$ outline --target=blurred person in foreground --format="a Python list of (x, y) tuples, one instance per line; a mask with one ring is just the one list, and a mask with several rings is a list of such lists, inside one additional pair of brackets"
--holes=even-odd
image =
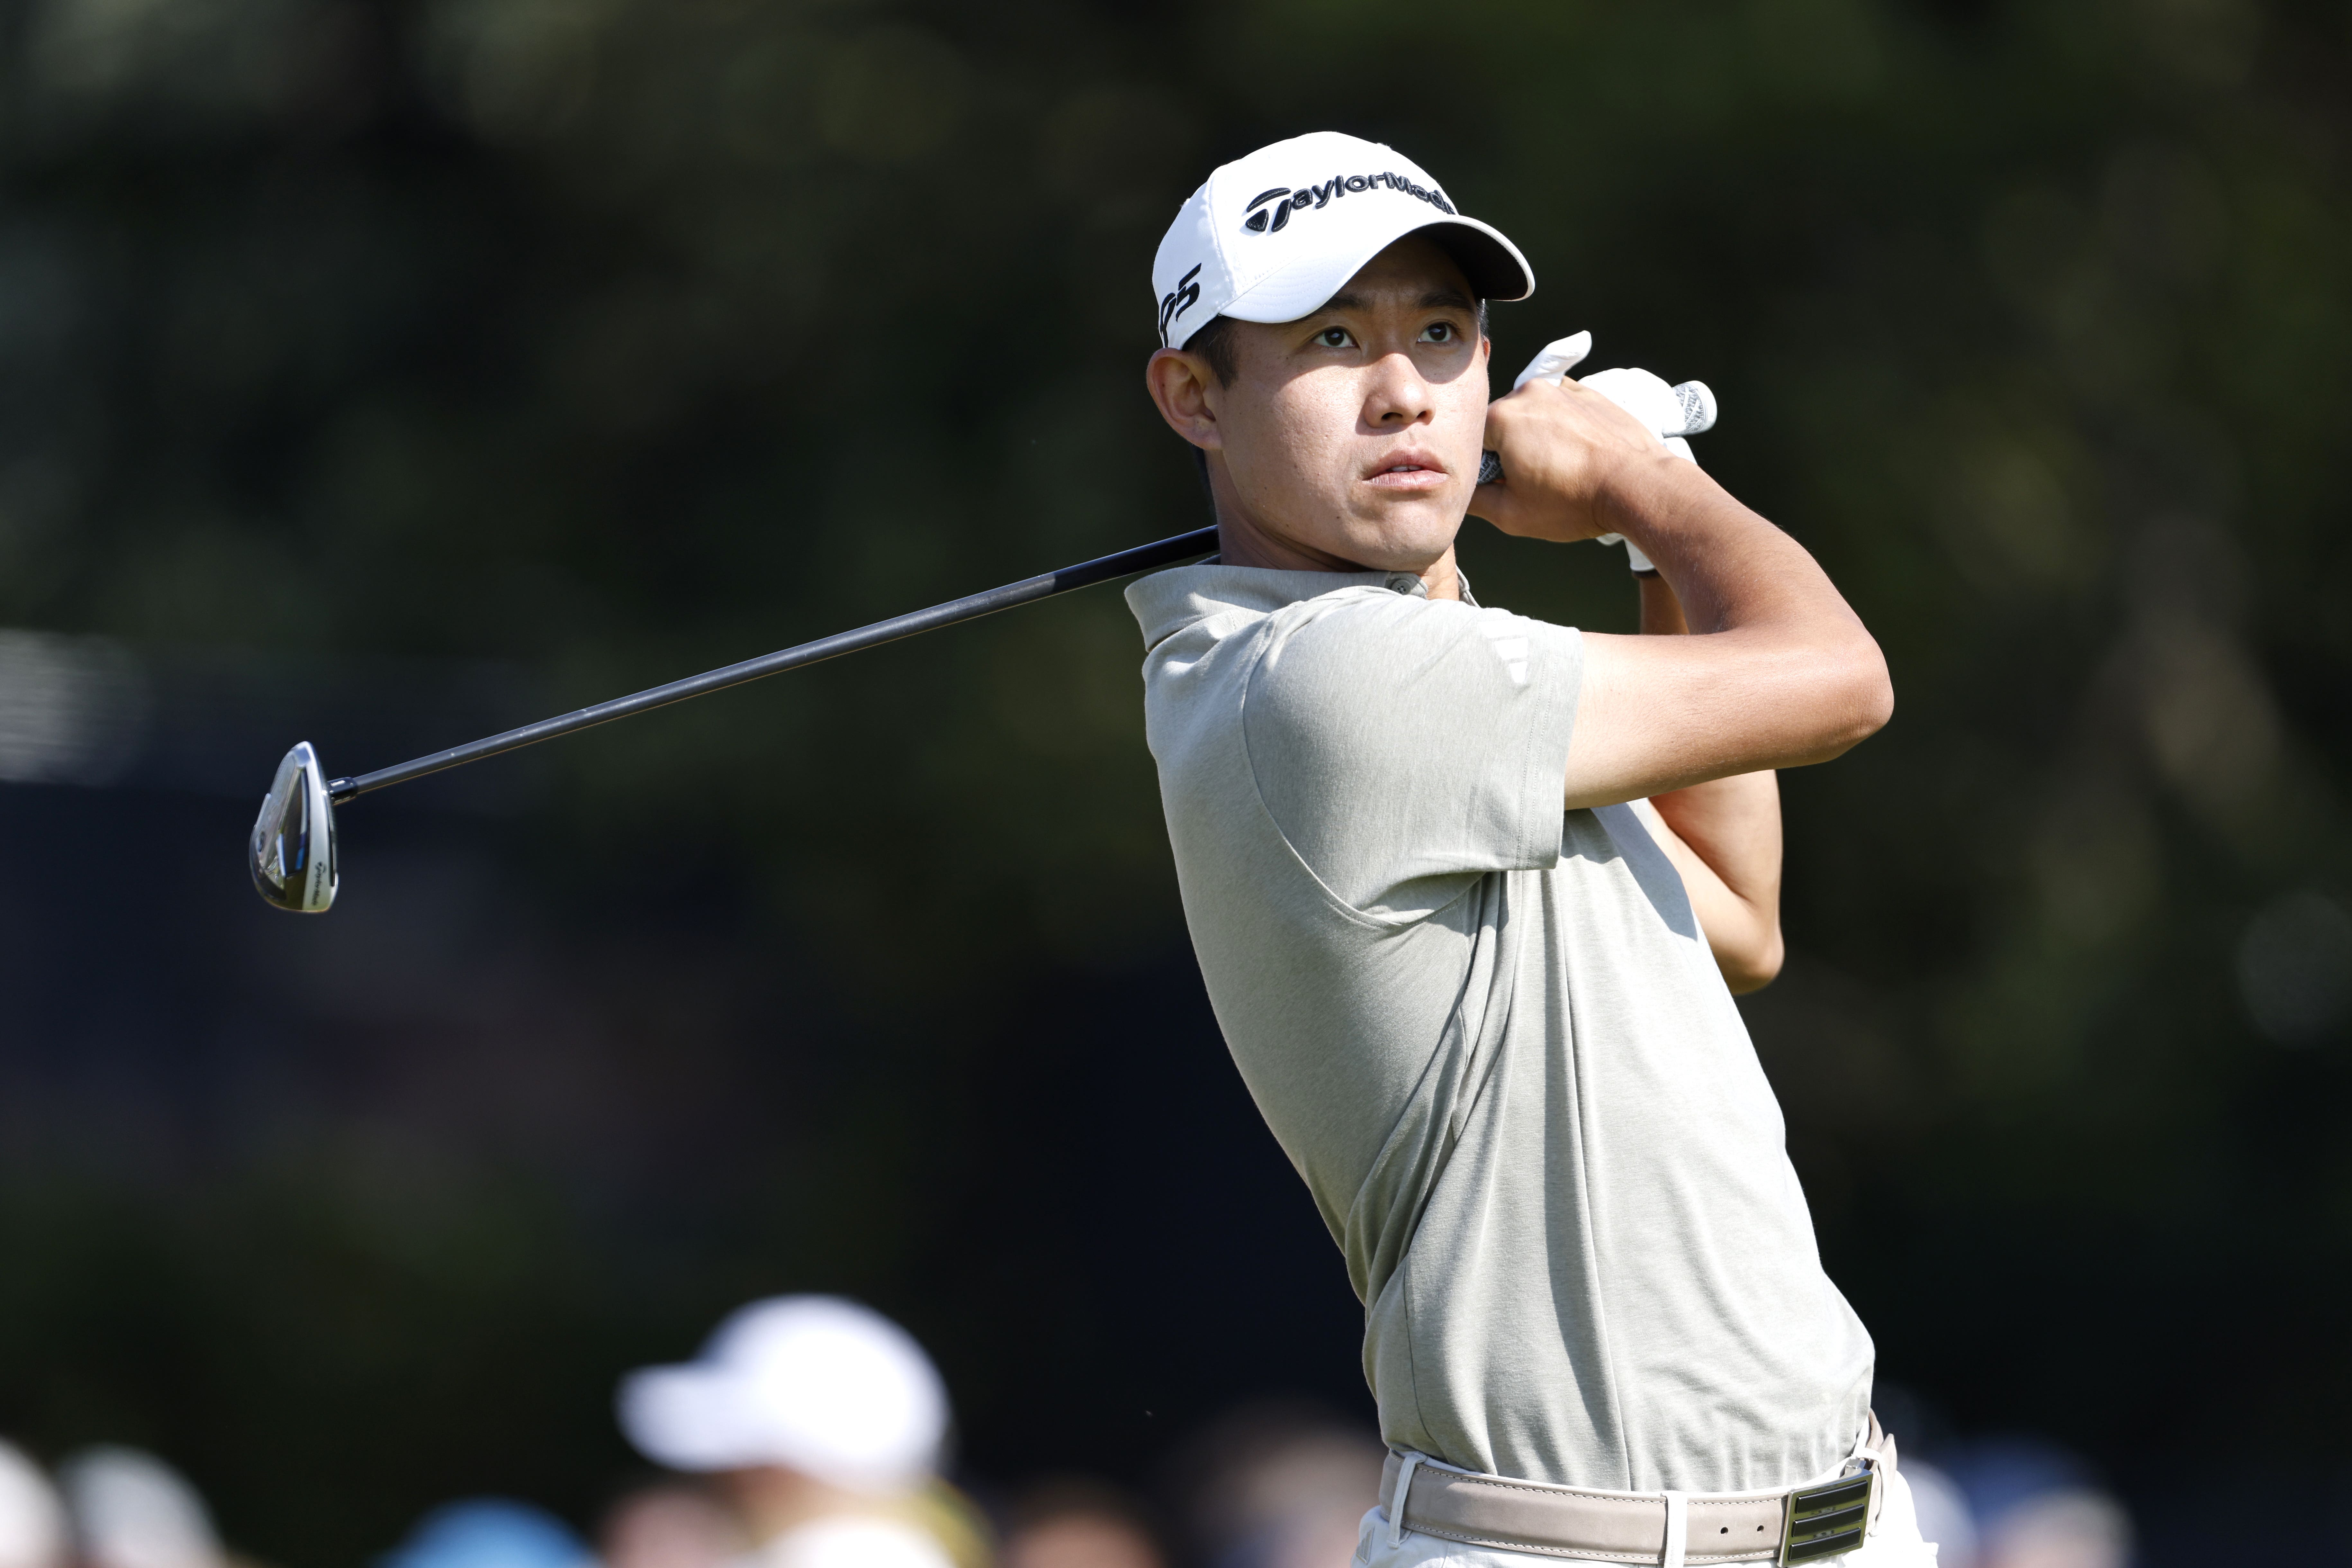
[[(1878, 646), (1809, 553), (1595, 390), (1538, 381), (1489, 404), (1486, 302), (1529, 295), (1532, 269), (1497, 230), (1461, 215), (1433, 178), (1389, 147), (1320, 132), (1274, 144), (1214, 171), (1166, 232), (1153, 268), (1160, 341), (1146, 384), (1166, 423), (1198, 450), (1221, 532), (1218, 558), (1141, 578), (1127, 593), (1145, 636), (1146, 722), (1191, 933), (1222, 1031), (1257, 1104), (1321, 1209), (1368, 1313), (1363, 1359), (1391, 1455), (1356, 1557), (1370, 1568), (1572, 1558), (1669, 1565), (1778, 1557), (1790, 1523), (1802, 1552), (1890, 1568), (1932, 1563), (1871, 1405), (1873, 1342), (1823, 1270), (1775, 1101), (1731, 994), (1769, 982), (1780, 963), (1779, 768), (1829, 761), (1887, 721), (1892, 689)], [(1478, 605), (1455, 563), (1454, 536), (1473, 511), (1512, 535), (1564, 542), (1619, 533), (1641, 549), (1642, 636), (1587, 635)], [(1499, 453), (1502, 478), (1479, 485), (1482, 447)]]
[(1046, 1482), (1027, 1490), (1011, 1511), (998, 1568), (1166, 1568), (1155, 1534), (1138, 1507), (1120, 1492), (1098, 1483), (1068, 1479)]
[(499, 1498), (477, 1498), (446, 1504), (428, 1512), (400, 1547), (379, 1561), (378, 1568), (595, 1568), (595, 1559), (584, 1542), (556, 1516), (533, 1505)]
[(794, 1295), (741, 1308), (719, 1326), (694, 1363), (637, 1371), (622, 1383), (618, 1411), (625, 1434), (646, 1457), (674, 1469), (712, 1475), (752, 1543), (744, 1568), (966, 1568), (980, 1552), (952, 1504), (943, 1502), (934, 1477), (948, 1430), (949, 1410), (942, 1380), (918, 1343), (894, 1322), (856, 1303), (832, 1297)]
[(67, 1568), (68, 1528), (63, 1503), (37, 1465), (14, 1446), (0, 1440), (0, 1568)]
[(2073, 1487), (2033, 1497), (1990, 1521), (1983, 1535), (1979, 1568), (2130, 1568), (2134, 1534), (2128, 1514), (2114, 1497), (2095, 1489)]
[(234, 1568), (203, 1499), (191, 1483), (165, 1462), (141, 1450), (100, 1445), (68, 1457), (59, 1467), (59, 1485), (71, 1523), (75, 1557), (80, 1568)]
[(2074, 1453), (2046, 1438), (2011, 1434), (1958, 1445), (1946, 1454), (1952, 1500), (1970, 1515), (1972, 1545), (1958, 1552), (1947, 1543), (1938, 1568), (2127, 1568), (2133, 1558), (2134, 1533), (2128, 1510), (2099, 1483), (2090, 1465)]
[(1244, 1407), (1217, 1420), (1190, 1441), (1173, 1467), (1189, 1531), (1213, 1568), (1346, 1568), (1357, 1543), (1360, 1519), (1378, 1500), (1385, 1450), (1371, 1433), (1315, 1407), (1276, 1402)]
[(599, 1532), (599, 1557), (604, 1568), (725, 1568), (750, 1550), (751, 1543), (735, 1514), (704, 1487), (672, 1483), (641, 1488), (622, 1497), (606, 1513)]

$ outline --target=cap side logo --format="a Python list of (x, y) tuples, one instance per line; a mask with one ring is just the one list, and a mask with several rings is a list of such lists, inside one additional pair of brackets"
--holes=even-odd
[(1301, 188), (1276, 187), (1258, 194), (1244, 208), (1249, 214), (1241, 226), (1247, 233), (1263, 234), (1282, 231), (1294, 213), (1310, 208), (1319, 210), (1339, 195), (1384, 188), (1424, 201), (1449, 216), (1459, 216), (1442, 191), (1422, 186), (1391, 171), (1370, 175), (1335, 176), (1320, 184)]
[(1263, 213), (1255, 210), (1274, 197), (1288, 197), (1293, 194), (1289, 187), (1276, 187), (1262, 193), (1252, 199), (1244, 210), (1254, 214), (1244, 224), (1244, 230), (1261, 233), (1267, 231), (1269, 213), (1272, 216), (1272, 229), (1278, 230), (1286, 225), (1292, 209), (1291, 204), (1286, 201)]
[(1162, 298), (1159, 314), (1159, 331), (1162, 347), (1168, 346), (1170, 342), (1170, 329), (1173, 321), (1199, 300), (1201, 290), (1196, 279), (1202, 269), (1202, 265), (1197, 264), (1179, 279), (1177, 289)]

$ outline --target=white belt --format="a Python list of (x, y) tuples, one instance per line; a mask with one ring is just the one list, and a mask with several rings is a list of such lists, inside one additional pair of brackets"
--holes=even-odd
[(1507, 1551), (1667, 1568), (1752, 1562), (1797, 1564), (1830, 1558), (1860, 1548), (1876, 1520), (1883, 1499), (1877, 1475), (1895, 1468), (1895, 1445), (1873, 1415), (1849, 1458), (1826, 1477), (1798, 1489), (1740, 1493), (1608, 1492), (1549, 1485), (1462, 1471), (1418, 1454), (1389, 1455), (1381, 1485), (1392, 1542), (1404, 1530)]

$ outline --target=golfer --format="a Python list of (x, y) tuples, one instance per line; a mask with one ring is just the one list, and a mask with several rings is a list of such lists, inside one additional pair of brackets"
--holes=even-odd
[[(1154, 264), (1160, 346), (1146, 374), (1160, 413), (1200, 454), (1220, 528), (1219, 557), (1139, 580), (1127, 594), (1145, 636), (1147, 722), (1190, 928), (1219, 1024), (1256, 1103), (1319, 1205), (1366, 1310), (1364, 1363), (1391, 1458), (1356, 1559), (1369, 1568), (1574, 1560), (1664, 1565), (1847, 1557), (1856, 1568), (1930, 1563), (1888, 1441), (1871, 1416), (1872, 1341), (1822, 1269), (1777, 1105), (1731, 997), (1779, 968), (1777, 769), (1832, 759), (1887, 721), (1892, 690), (1877, 646), (1810, 554), (1594, 391), (1538, 382), (1490, 405), (1485, 303), (1528, 296), (1531, 269), (1497, 230), (1461, 215), (1435, 179), (1388, 147), (1322, 132), (1277, 143), (1216, 170), (1177, 216)], [(1622, 533), (1657, 567), (1643, 588), (1644, 632), (1691, 635), (1591, 636), (1479, 605), (1456, 565), (1454, 536), (1473, 511), (1510, 534), (1563, 542)], [(1499, 454), (1504, 478), (1477, 485), (1482, 447)]]

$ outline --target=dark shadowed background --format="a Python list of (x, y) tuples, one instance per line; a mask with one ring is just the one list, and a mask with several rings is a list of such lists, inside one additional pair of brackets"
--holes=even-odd
[[(788, 1288), (854, 1292), (907, 1321), (942, 1361), (974, 1486), (1069, 1468), (1141, 1481), (1182, 1432), (1242, 1398), (1287, 1392), (1361, 1415), (1358, 1313), (1337, 1254), (1226, 1062), (1188, 950), (1140, 728), (1138, 633), (1108, 588), (824, 667), (359, 804), (343, 813), (343, 902), (323, 920), (270, 911), (246, 887), (241, 842), (279, 752), (309, 738), (344, 773), (1199, 524), (1192, 468), (1141, 394), (1158, 234), (1214, 162), (1322, 126), (1394, 142), (1526, 248), (1542, 287), (1494, 318), (1499, 376), (1578, 327), (1607, 363), (1710, 381), (1725, 411), (1701, 460), (1822, 557), (1886, 646), (1899, 690), (1894, 726), (1843, 763), (1789, 779), (1790, 963), (1748, 1009), (1835, 1277), (1878, 1337), (1886, 1396), (1927, 1443), (2032, 1430), (2084, 1451), (2139, 1510), (2145, 1563), (2329, 1560), (2305, 1504), (2352, 1489), (2352, 12), (2337, 0), (1769, 0), (1648, 6), (1541, 0), (937, 5), (758, 0), (8, 0), (0, 5), (0, 1427), (45, 1455), (105, 1438), (167, 1452), (207, 1490), (232, 1541), (283, 1568), (359, 1564), (442, 1497), (513, 1491), (582, 1521), (639, 1470), (609, 1418), (622, 1370), (683, 1355), (737, 1301)], [(1464, 552), (1485, 600), (1604, 629), (1633, 621), (1619, 556), (1506, 541), (1472, 523)]]

